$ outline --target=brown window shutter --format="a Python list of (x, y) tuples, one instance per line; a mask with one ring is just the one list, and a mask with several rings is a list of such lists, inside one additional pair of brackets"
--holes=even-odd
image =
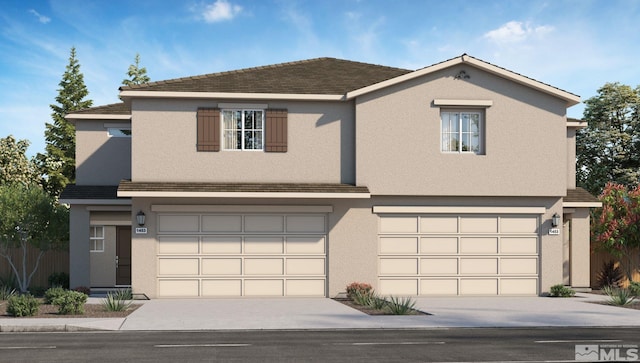
[(197, 112), (197, 151), (210, 151), (215, 152), (220, 151), (220, 110), (217, 108), (199, 108)]
[(287, 152), (287, 128), (288, 111), (285, 109), (266, 109), (265, 138), (265, 152)]

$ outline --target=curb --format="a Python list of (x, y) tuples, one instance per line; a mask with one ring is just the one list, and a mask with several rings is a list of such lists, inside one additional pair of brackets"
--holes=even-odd
[(61, 325), (6, 325), (0, 326), (0, 332), (4, 333), (7, 332), (21, 333), (22, 332), (72, 332), (95, 331), (105, 331), (105, 329), (101, 329), (95, 328), (78, 326), (72, 325), (63, 324)]

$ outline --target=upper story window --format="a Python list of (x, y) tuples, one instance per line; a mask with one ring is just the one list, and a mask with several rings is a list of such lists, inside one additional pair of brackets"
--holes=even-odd
[(104, 252), (104, 226), (90, 226), (90, 252)]
[(249, 110), (239, 109), (231, 110), (223, 109), (221, 112), (223, 132), (223, 150), (263, 150), (264, 138), (264, 121), (265, 112), (262, 110)]
[(463, 111), (441, 111), (441, 152), (483, 154), (483, 132), (484, 126), (481, 112)]
[(107, 130), (109, 137), (126, 137), (130, 138), (132, 133), (131, 132), (131, 128), (129, 127), (108, 127)]

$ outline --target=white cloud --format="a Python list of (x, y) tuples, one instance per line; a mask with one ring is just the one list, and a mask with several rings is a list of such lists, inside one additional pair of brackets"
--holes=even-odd
[(212, 4), (206, 5), (204, 11), (203, 15), (204, 19), (207, 23), (213, 23), (232, 19), (242, 11), (242, 6), (232, 4), (225, 0), (216, 0), (216, 2)]
[(511, 21), (498, 28), (485, 33), (483, 36), (491, 41), (498, 43), (518, 43), (533, 37), (541, 37), (553, 31), (554, 27), (549, 25), (533, 26), (529, 23), (525, 23), (517, 21)]
[(52, 20), (48, 17), (40, 14), (35, 10), (30, 8), (29, 13), (30, 13), (37, 17), (39, 22), (43, 24), (46, 24), (50, 22)]

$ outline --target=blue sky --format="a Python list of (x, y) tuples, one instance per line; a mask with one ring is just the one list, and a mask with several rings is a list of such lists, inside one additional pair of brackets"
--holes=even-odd
[[(546, 1), (508, 0), (244, 0), (64, 0), (58, 1), (0, 0), (0, 138), (10, 135), (31, 141), (30, 156), (44, 150), (44, 124), (51, 121), (49, 105), (55, 102), (59, 82), (67, 64), (70, 50), (74, 45), (94, 106), (118, 102), (118, 89), (137, 52), (153, 81), (326, 56), (411, 69), (416, 69), (466, 53), (587, 98), (592, 97), (603, 83), (617, 81), (634, 87), (640, 84), (640, 0), (550, 0)], [(568, 116), (581, 118), (583, 105), (569, 108)]]

